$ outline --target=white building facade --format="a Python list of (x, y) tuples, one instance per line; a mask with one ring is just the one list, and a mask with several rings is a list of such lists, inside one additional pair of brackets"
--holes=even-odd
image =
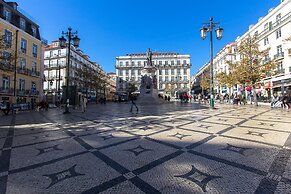
[[(190, 70), (191, 66), (190, 59), (190, 55), (186, 54), (184, 55), (173, 52), (152, 52), (152, 61), (153, 65), (156, 69), (157, 87), (159, 93), (164, 94), (170, 95), (173, 97), (179, 93), (184, 92), (190, 93)], [(138, 90), (139, 90), (141, 78), (141, 72), (143, 68), (147, 65), (147, 56), (145, 52), (140, 54), (128, 54), (125, 56), (120, 56), (116, 57), (116, 78), (117, 93), (122, 94), (126, 94), (129, 83), (136, 85)]]
[[(57, 96), (61, 96), (63, 92), (63, 86), (66, 86), (67, 67), (68, 53), (68, 44), (66, 48), (61, 48), (58, 41), (54, 41), (46, 47), (44, 53), (44, 80), (43, 84), (44, 94), (46, 95), (47, 99), (50, 103), (55, 103)], [(89, 56), (84, 54), (81, 50), (76, 48), (72, 44), (71, 47), (70, 58), (69, 86), (77, 86), (78, 90), (85, 89), (80, 87), (80, 80), (78, 79), (77, 70), (82, 67), (86, 66), (88, 68), (93, 70), (97, 72), (103, 72), (103, 71), (100, 65), (94, 62), (90, 61)], [(97, 95), (92, 93), (89, 91), (89, 95)]]
[(291, 37), (291, 0), (281, 0), (281, 2), (275, 9), (271, 8), (266, 16), (259, 18), (258, 23), (250, 26), (248, 31), (241, 37), (237, 38), (236, 42), (240, 42), (244, 38), (249, 35), (256, 35), (258, 39), (259, 43), (259, 49), (261, 50), (270, 49), (268, 55), (266, 55), (264, 61), (272, 59), (276, 60), (278, 64), (277, 69), (277, 74), (271, 77), (268, 77), (263, 80), (264, 86), (262, 89), (270, 89), (272, 93), (280, 93), (284, 91), (291, 92), (291, 40), (287, 41), (287, 39)]
[[(270, 9), (266, 16), (259, 18), (258, 23), (249, 26), (249, 30), (240, 37), (239, 37), (232, 43), (226, 45), (217, 53), (213, 59), (214, 76), (221, 72), (229, 73), (227, 61), (231, 61), (236, 62), (240, 60), (240, 56), (236, 52), (236, 47), (241, 41), (249, 35), (253, 36), (257, 35), (260, 50), (264, 50), (269, 49), (269, 53), (264, 57), (263, 62), (267, 62), (273, 58), (278, 64), (275, 75), (271, 77), (267, 77), (262, 80), (262, 87), (257, 90), (263, 93), (267, 94), (267, 90), (271, 93), (280, 93), (284, 91), (291, 92), (291, 21), (291, 0), (281, 0), (281, 3), (275, 8)], [(215, 84), (216, 80), (214, 80), (214, 88), (216, 93), (224, 94), (225, 93), (231, 94), (235, 91), (240, 91), (239, 85), (232, 88), (220, 87)], [(195, 80), (200, 80), (196, 78), (201, 77), (202, 73), (209, 65), (209, 62), (199, 70), (195, 76)]]

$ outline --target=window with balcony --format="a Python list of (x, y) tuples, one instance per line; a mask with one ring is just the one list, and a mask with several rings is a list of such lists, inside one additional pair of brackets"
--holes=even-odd
[(269, 22), (268, 27), (269, 27), (269, 31), (272, 30), (273, 26), (272, 22)]
[(4, 39), (5, 45), (6, 47), (11, 48), (12, 42), (12, 32), (6, 29), (5, 30)]
[(142, 70), (138, 69), (138, 75), (141, 75), (141, 71)]
[(159, 81), (162, 82), (163, 80), (162, 81), (162, 76), (159, 76)]
[(23, 91), (25, 90), (25, 80), (23, 79), (19, 79), (18, 86), (18, 90)]
[(129, 66), (129, 62), (127, 60), (125, 64), (126, 66), (127, 68)]
[(186, 65), (187, 64), (185, 59), (184, 61), (183, 59), (183, 65)]
[(159, 84), (159, 89), (163, 89), (163, 84)]
[(177, 60), (177, 65), (180, 65), (180, 60)]
[(37, 69), (37, 64), (34, 60), (32, 63), (32, 72), (35, 73), (36, 73)]
[(126, 72), (126, 76), (130, 75), (129, 74), (129, 70), (127, 68)]
[(168, 61), (165, 61), (165, 65), (168, 65)]
[(165, 69), (165, 75), (168, 75), (169, 74), (168, 69)]
[(264, 38), (264, 46), (268, 45), (269, 43), (268, 37)]
[(177, 74), (180, 75), (181, 73), (181, 69), (177, 69)]
[(135, 66), (135, 62), (133, 60), (131, 63), (132, 66)]
[(20, 29), (24, 30), (25, 32), (26, 26), (26, 21), (22, 18), (20, 18)]
[(184, 81), (187, 81), (188, 80), (186, 75), (185, 77), (184, 75)]
[(159, 75), (162, 75), (162, 71), (163, 70), (159, 69)]
[(24, 70), (26, 67), (26, 59), (24, 58), (20, 58), (20, 69)]
[(170, 81), (169, 80), (168, 76), (166, 76), (165, 79), (166, 82)]
[(138, 67), (142, 66), (141, 65), (141, 61), (138, 61)]
[(27, 49), (27, 40), (22, 38), (21, 39), (21, 44), (20, 42), (21, 47), (21, 51), (22, 53), (26, 53)]
[(282, 45), (278, 45), (277, 48), (277, 57), (280, 57), (278, 56), (282, 54)]
[(174, 73), (174, 69), (171, 69), (171, 75), (172, 75), (176, 74)]
[(184, 69), (184, 75), (188, 74), (187, 73), (187, 69)]
[(267, 30), (268, 28), (268, 23), (265, 23), (264, 26), (264, 30)]
[(279, 23), (281, 22), (281, 13), (280, 13), (276, 15), (276, 22)]
[(10, 88), (10, 77), (8, 76), (3, 76), (2, 79), (2, 89), (6, 90)]
[(11, 20), (11, 11), (5, 8), (4, 7), (3, 13), (3, 17), (4, 15), (5, 20), (10, 22)]
[(171, 81), (175, 81), (175, 80), (174, 76), (171, 76)]
[(36, 82), (32, 81), (31, 82), (31, 90), (36, 90)]
[(32, 46), (32, 53), (33, 57), (37, 57), (37, 45), (33, 43)]
[(276, 39), (280, 38), (281, 36), (281, 29), (278, 29), (276, 32)]
[(123, 62), (122, 61), (118, 64), (121, 66), (123, 66)]
[(159, 65), (162, 65), (162, 61), (159, 61)]

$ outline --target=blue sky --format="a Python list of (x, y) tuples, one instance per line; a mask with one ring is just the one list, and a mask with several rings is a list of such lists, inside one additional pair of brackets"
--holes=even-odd
[(57, 39), (61, 36), (61, 32), (66, 30), (69, 26), (78, 31), (81, 39), (80, 48), (92, 58), (90, 59), (100, 64), (106, 72), (115, 72), (115, 57), (131, 53), (147, 52), (147, 47), (154, 51), (162, 51), (177, 52), (181, 54), (190, 54), (192, 66), (191, 71), (192, 76), (199, 68), (209, 61), (209, 39), (201, 40), (199, 30), (202, 26), (202, 22), (208, 22), (210, 17), (214, 17), (214, 22), (220, 22), (221, 26), (224, 30), (223, 38), (220, 41), (214, 40), (214, 54), (218, 51), (226, 44), (233, 41), (247, 31), (249, 25), (254, 24), (258, 21), (259, 17), (265, 16), (270, 8), (278, 5), (281, 0), (245, 0), (241, 1), (227, 0), (210, 0), (206, 1), (190, 0), (102, 0), (17, 0), (19, 7), (31, 16), (39, 24), (42, 36), (50, 42)]

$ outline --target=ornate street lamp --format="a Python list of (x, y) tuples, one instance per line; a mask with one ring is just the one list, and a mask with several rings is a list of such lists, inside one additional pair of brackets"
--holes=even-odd
[(213, 22), (213, 18), (210, 18), (210, 22), (206, 23), (203, 23), (203, 27), (200, 30), (200, 35), (203, 40), (206, 38), (208, 31), (210, 34), (210, 108), (213, 109), (214, 107), (214, 101), (213, 76), (213, 43), (212, 32), (214, 28), (218, 25), (217, 29), (215, 30), (216, 36), (216, 37), (219, 41), (222, 37), (223, 29), (219, 26), (220, 22), (216, 23)]
[(71, 43), (73, 40), (73, 44), (75, 47), (79, 47), (80, 38), (75, 34), (79, 33), (77, 31), (73, 32), (71, 27), (69, 27), (67, 32), (62, 32), (62, 36), (63, 35), (59, 40), (60, 47), (65, 48), (67, 44), (66, 41), (67, 41), (64, 37), (65, 35), (68, 39), (68, 52), (67, 58), (66, 79), (66, 93), (65, 97), (66, 103), (64, 115), (65, 114), (71, 113), (69, 111), (69, 77), (70, 59)]

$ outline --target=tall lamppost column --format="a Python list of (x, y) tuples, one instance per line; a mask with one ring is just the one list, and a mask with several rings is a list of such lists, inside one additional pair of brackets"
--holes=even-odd
[[(222, 37), (222, 35), (223, 29), (219, 27), (220, 22), (216, 23), (213, 22), (213, 18), (210, 18), (210, 22), (206, 23), (203, 23), (203, 27), (200, 30), (200, 34), (202, 39), (204, 40), (208, 31), (210, 34), (210, 108), (213, 109), (214, 107), (214, 91), (213, 76), (214, 72), (213, 71), (213, 37), (212, 32), (214, 28), (218, 25), (218, 27), (215, 31), (216, 33), (216, 37), (219, 41)], [(204, 26), (205, 24), (206, 26), (206, 27)]]
[(72, 32), (72, 28), (70, 27), (68, 28), (68, 32), (62, 32), (62, 36), (63, 35), (60, 39), (59, 37), (60, 47), (65, 48), (66, 46), (66, 40), (64, 37), (65, 35), (68, 39), (68, 51), (67, 62), (67, 66), (66, 71), (67, 69), (66, 76), (66, 90), (65, 101), (66, 105), (65, 106), (65, 110), (64, 114), (66, 114), (70, 113), (69, 110), (69, 77), (70, 59), (71, 45), (71, 41), (73, 41), (73, 45), (76, 47), (79, 47), (80, 37), (79, 39), (77, 35), (75, 35), (79, 32)]

